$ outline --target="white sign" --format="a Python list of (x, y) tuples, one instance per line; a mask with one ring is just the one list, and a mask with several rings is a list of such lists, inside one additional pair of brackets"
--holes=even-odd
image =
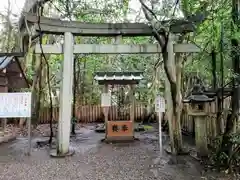
[(107, 107), (111, 106), (111, 93), (102, 93), (101, 98), (101, 106), (103, 107)]
[(157, 96), (155, 102), (155, 112), (165, 112), (165, 99), (163, 97), (159, 96)]
[(157, 96), (155, 102), (155, 110), (158, 114), (159, 122), (159, 144), (160, 152), (160, 156), (162, 156), (162, 121), (161, 123), (162, 119), (162, 112), (165, 112), (165, 99), (163, 97), (159, 96)]
[(0, 118), (7, 118), (24, 117), (31, 117), (31, 93), (0, 93)]

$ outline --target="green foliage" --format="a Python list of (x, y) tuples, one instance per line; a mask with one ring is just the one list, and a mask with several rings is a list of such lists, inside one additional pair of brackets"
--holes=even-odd
[[(229, 82), (229, 78), (232, 76), (231, 73), (231, 40), (231, 5), (230, 1), (209, 1), (206, 8), (209, 14), (207, 18), (203, 23), (198, 26), (197, 31), (193, 33), (195, 34), (189, 39), (193, 39), (191, 41), (197, 44), (201, 47), (202, 51), (193, 57), (193, 60), (185, 64), (185, 73), (189, 73), (194, 72), (198, 73), (198, 76), (205, 80), (206, 85), (210, 86), (212, 78), (212, 74), (211, 73), (212, 69), (211, 65), (212, 61), (211, 56), (211, 51), (214, 49), (217, 54), (217, 71), (218, 83), (220, 86), (220, 79), (221, 75), (220, 66), (220, 54), (223, 53), (224, 61), (224, 77), (225, 83)], [(187, 5), (186, 1), (190, 3), (187, 10), (191, 12), (195, 12), (199, 10), (200, 2), (196, 3), (195, 1), (190, 0), (184, 0), (183, 8)], [(221, 28), (223, 28), (223, 40), (224, 48), (222, 53), (220, 48), (221, 34)]]
[[(197, 26), (197, 30), (184, 40), (197, 44), (202, 50), (200, 53), (188, 56), (184, 64), (184, 75), (187, 76), (195, 72), (200, 78), (205, 80), (205, 85), (210, 86), (212, 81), (211, 64), (211, 56), (210, 54), (213, 48), (217, 53), (217, 68), (218, 84), (220, 84), (220, 54), (224, 54), (224, 71), (225, 83), (228, 82), (232, 75), (231, 68), (231, 44), (230, 40), (232, 36), (236, 37), (240, 36), (238, 29), (235, 27), (236, 30), (234, 34), (231, 33), (231, 1), (227, 0), (212, 1), (182, 0), (180, 8), (186, 16), (199, 12), (207, 11), (209, 15), (203, 23)], [(157, 55), (84, 55), (86, 56), (79, 55), (76, 70), (78, 81), (77, 93), (79, 97), (84, 95), (85, 103), (99, 103), (101, 89), (93, 79), (95, 71), (144, 71), (144, 79), (137, 88), (137, 92), (141, 93), (139, 101), (149, 102), (153, 102), (156, 93), (163, 92), (163, 88), (164, 72), (161, 65), (155, 68), (156, 62), (161, 58)], [(78, 2), (78, 0), (54, 0), (49, 3), (50, 7), (46, 9), (46, 13), (51, 16), (51, 9), (55, 9), (54, 16), (57, 14), (62, 18), (84, 22), (91, 22), (95, 23), (102, 22), (127, 22), (128, 13), (135, 11), (130, 8), (130, 0), (123, 0), (109, 1), (101, 0), (97, 1), (91, 0)], [(59, 89), (61, 78), (61, 66), (63, 55), (51, 55), (48, 59), (50, 67), (51, 83), (53, 90)], [(108, 44), (113, 42), (114, 38), (104, 37), (75, 37), (75, 43), (91, 43)], [(141, 44), (154, 43), (154, 37), (124, 37), (122, 43), (129, 44)], [(34, 64), (32, 59), (25, 63), (28, 78), (32, 79), (34, 74)], [(6, 26), (2, 29), (1, 42), (6, 44), (6, 40), (8, 35), (8, 27)], [(224, 29), (223, 37), (224, 47), (223, 53), (220, 48), (221, 33), (221, 25)], [(43, 43), (47, 43), (49, 37), (44, 35)], [(6, 16), (1, 16), (2, 20), (6, 21)], [(54, 35), (55, 40), (58, 41), (59, 37)], [(11, 47), (16, 38), (12, 38)], [(17, 31), (14, 29), (13, 34)]]
[[(230, 42), (231, 32), (231, 12), (230, 1), (213, 1), (205, 2), (193, 0), (183, 0), (181, 6), (183, 13), (188, 15), (203, 11), (208, 11), (209, 15), (203, 23), (197, 26), (197, 31), (191, 34), (188, 39), (191, 42), (195, 43), (203, 50), (200, 53), (189, 56), (184, 64), (184, 74), (187, 76), (195, 72), (200, 78), (205, 80), (205, 85), (210, 86), (212, 81), (211, 54), (213, 48), (217, 53), (217, 70), (218, 84), (220, 84), (220, 79), (221, 75), (220, 68), (220, 53), (224, 54), (224, 70), (225, 82), (229, 82), (229, 78), (232, 76), (231, 69)], [(87, 55), (78, 57), (78, 63), (76, 73), (78, 77), (78, 89), (77, 93), (79, 97), (84, 95), (84, 103), (88, 103), (92, 104), (99, 103), (101, 89), (93, 79), (95, 71), (144, 71), (144, 79), (137, 88), (137, 92), (141, 93), (139, 101), (152, 103), (157, 93), (164, 91), (162, 81), (164, 78), (164, 72), (161, 66), (157, 68), (154, 66), (159, 59), (158, 55)], [(118, 22), (125, 21), (129, 10), (129, 0), (113, 2), (109, 1), (88, 1), (80, 3), (77, 1), (56, 0), (53, 2), (60, 11), (61, 16), (72, 20), (76, 20), (84, 22)], [(54, 87), (58, 88), (61, 78), (61, 68), (62, 56), (52, 55), (49, 59), (53, 78), (51, 82)], [(104, 37), (75, 37), (76, 43), (85, 43), (108, 44), (113, 42), (114, 38)], [(129, 44), (142, 44), (153, 43), (154, 37), (124, 37), (122, 43)], [(224, 28), (224, 52), (220, 52), (221, 26)], [(238, 31), (234, 36), (238, 36)]]
[[(226, 170), (230, 169), (231, 171), (238, 168), (240, 163), (240, 134), (239, 132), (237, 133), (231, 134), (226, 137), (226, 135), (218, 136), (213, 142), (213, 144), (211, 148), (212, 152), (211, 158), (210, 158), (213, 165), (218, 167), (217, 168), (220, 170)], [(228, 146), (229, 147), (233, 147), (230, 153), (228, 152), (229, 150)], [(227, 139), (229, 141), (224, 141)]]

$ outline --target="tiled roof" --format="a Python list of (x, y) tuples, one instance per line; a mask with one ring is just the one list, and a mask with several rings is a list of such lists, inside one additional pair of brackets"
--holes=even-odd
[(142, 79), (143, 78), (142, 73), (143, 72), (96, 72), (95, 75), (94, 79), (98, 81), (111, 80), (138, 80), (138, 81)]

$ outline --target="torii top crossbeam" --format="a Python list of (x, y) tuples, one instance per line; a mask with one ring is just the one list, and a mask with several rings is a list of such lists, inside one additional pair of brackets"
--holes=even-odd
[[(66, 32), (70, 32), (75, 35), (84, 36), (115, 36), (119, 35), (126, 36), (153, 36), (152, 28), (148, 24), (142, 23), (88, 23), (76, 21), (64, 21), (57, 19), (50, 18), (44, 17), (40, 17), (40, 22), (39, 22), (39, 17), (29, 13), (24, 15), (27, 21), (30, 25), (34, 25), (35, 31), (40, 31), (39, 24), (42, 32), (48, 34), (63, 34)], [(160, 27), (160, 24), (165, 25), (169, 23), (170, 25), (170, 32), (175, 34), (182, 33), (193, 32), (196, 28), (194, 24), (203, 20), (197, 18), (194, 20), (191, 16), (191, 20), (187, 19), (171, 20), (159, 22), (159, 24), (155, 24)], [(159, 33), (163, 32), (160, 28)]]

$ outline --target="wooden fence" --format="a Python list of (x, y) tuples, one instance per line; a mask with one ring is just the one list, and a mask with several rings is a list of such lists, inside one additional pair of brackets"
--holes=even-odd
[[(84, 106), (80, 106), (76, 107), (76, 113), (77, 121), (83, 123), (87, 123), (104, 122), (104, 118), (102, 109), (101, 105), (86, 105)], [(183, 132), (187, 132), (189, 134), (194, 134), (195, 128), (194, 119), (193, 117), (188, 115), (187, 111), (183, 111), (181, 119), (181, 124)], [(216, 113), (211, 116), (208, 117), (207, 130), (208, 136), (208, 140), (210, 143), (211, 139), (211, 138), (215, 137), (216, 133)], [(147, 115), (147, 111), (144, 104), (137, 104), (135, 107), (135, 121), (139, 122), (139, 121), (144, 119)], [(47, 108), (43, 108), (40, 112), (40, 123), (44, 124), (45, 123), (49, 123), (50, 117), (49, 111)], [(118, 114), (117, 112), (118, 110), (116, 106), (112, 106), (109, 111), (109, 120), (113, 120), (118, 118)], [(59, 112), (59, 108), (55, 107), (54, 109), (53, 107), (53, 120), (55, 124), (58, 120)], [(228, 109), (230, 101), (230, 98), (226, 98), (224, 102), (224, 109)], [(211, 106), (212, 109), (216, 109), (215, 108), (216, 102), (215, 105)]]
[[(82, 123), (86, 123), (103, 122), (104, 120), (103, 112), (102, 109), (101, 105), (83, 105), (85, 106), (80, 106), (76, 107), (76, 115), (77, 121)], [(137, 104), (135, 107), (135, 120), (138, 121), (143, 119), (144, 118), (145, 108), (143, 104)], [(40, 111), (40, 117), (39, 117), (41, 125), (42, 124), (49, 123), (50, 117), (49, 109), (47, 108), (42, 108)], [(117, 119), (118, 117), (118, 111), (117, 106), (111, 106), (109, 112), (109, 119), (112, 120)], [(53, 110), (53, 121), (55, 124), (58, 120), (59, 114), (59, 109), (58, 107), (54, 107)]]
[[(183, 111), (181, 119), (181, 124), (183, 132), (185, 132), (189, 134), (194, 134), (195, 132), (195, 130), (194, 117), (187, 115), (189, 114), (185, 111)], [(216, 112), (209, 116), (208, 115), (207, 124), (208, 142), (210, 143), (213, 138), (215, 137), (217, 132), (216, 133), (217, 116)], [(231, 98), (226, 98), (224, 101), (224, 108), (226, 111), (229, 107)], [(213, 103), (211, 107), (212, 110), (216, 109), (216, 104), (218, 103)], [(225, 123), (227, 122), (223, 122), (223, 126), (225, 126)], [(226, 120), (226, 119), (227, 118), (223, 119)]]

